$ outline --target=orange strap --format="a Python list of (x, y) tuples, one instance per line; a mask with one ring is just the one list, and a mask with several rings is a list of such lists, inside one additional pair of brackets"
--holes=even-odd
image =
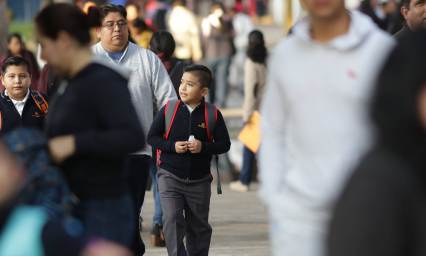
[(37, 91), (34, 92), (36, 92), (40, 95), (44, 102), (45, 103), (40, 106), (39, 104), (35, 98), (31, 93), (31, 95), (35, 103), (36, 103), (38, 107), (43, 113), (47, 115), (48, 113), (48, 105), (46, 101), (42, 95)]

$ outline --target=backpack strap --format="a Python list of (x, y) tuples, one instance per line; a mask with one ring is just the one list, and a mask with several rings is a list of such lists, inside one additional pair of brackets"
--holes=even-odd
[(49, 110), (48, 104), (47, 103), (43, 96), (37, 91), (30, 89), (30, 92), (33, 99), (40, 110), (46, 115), (48, 114)]
[(165, 113), (165, 131), (164, 138), (167, 139), (175, 116), (179, 105), (180, 104), (180, 100), (169, 100), (167, 104), (166, 105), (164, 113)]
[[(207, 133), (209, 141), (213, 142), (214, 138), (215, 124), (216, 126), (217, 118), (217, 110), (216, 106), (210, 103), (206, 102), (205, 103), (205, 117), (207, 129)], [(217, 176), (217, 192), (218, 194), (222, 194), (220, 178), (219, 167), (218, 157), (217, 154), (215, 158), (216, 158)]]
[(209, 141), (213, 141), (215, 127), (217, 119), (217, 110), (216, 106), (210, 103), (206, 102), (205, 103), (205, 117), (207, 129), (207, 133)]

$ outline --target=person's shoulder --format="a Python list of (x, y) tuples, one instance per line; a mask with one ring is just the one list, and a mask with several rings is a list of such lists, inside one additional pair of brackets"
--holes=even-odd
[(404, 26), (400, 31), (396, 32), (393, 36), (397, 41), (399, 41), (408, 36), (412, 34), (411, 30), (406, 26)]
[(352, 180), (357, 182), (368, 180), (378, 185), (385, 184), (396, 189), (406, 190), (410, 190), (417, 186), (419, 181), (416, 175), (416, 170), (401, 157), (393, 151), (381, 146), (376, 146), (365, 156), (353, 174)]
[(156, 54), (150, 50), (136, 44), (129, 42), (129, 54), (133, 55), (131, 56), (135, 56), (139, 55), (141, 57), (142, 61), (146, 61), (151, 63), (152, 64), (151, 62), (156, 60), (158, 58)]
[(119, 82), (127, 84), (128, 79), (127, 75), (122, 73), (122, 71), (112, 67), (109, 67), (100, 63), (93, 62), (87, 66), (84, 71), (85, 72), (81, 74), (79, 78), (88, 82), (90, 79), (90, 82), (95, 81), (100, 84), (113, 82), (115, 83)]
[(103, 49), (102, 44), (101, 46), (101, 42), (99, 42), (90, 47), (91, 51), (95, 54), (98, 54), (102, 52), (99, 50)]

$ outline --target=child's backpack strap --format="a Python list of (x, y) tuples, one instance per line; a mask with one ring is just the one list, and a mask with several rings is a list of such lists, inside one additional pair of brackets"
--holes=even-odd
[(165, 115), (165, 129), (164, 138), (167, 139), (175, 116), (179, 105), (180, 104), (180, 100), (169, 100), (167, 104), (166, 105), (164, 113)]
[(207, 129), (207, 132), (209, 141), (213, 141), (215, 127), (217, 119), (217, 110), (216, 106), (207, 102), (205, 102), (205, 117)]
[[(214, 138), (215, 124), (216, 126), (217, 118), (217, 110), (216, 106), (210, 103), (206, 102), (204, 102), (205, 108), (205, 117), (207, 129), (207, 133), (209, 141), (213, 142)], [(217, 179), (217, 192), (218, 194), (222, 194), (220, 178), (219, 167), (218, 157), (216, 154)]]
[(49, 111), (48, 108), (49, 108), (47, 103), (43, 96), (37, 91), (30, 89), (30, 92), (33, 99), (37, 105), (40, 110), (46, 115), (47, 115)]

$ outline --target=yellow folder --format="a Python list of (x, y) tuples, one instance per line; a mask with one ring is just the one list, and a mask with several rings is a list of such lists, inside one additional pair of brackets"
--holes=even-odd
[(258, 111), (255, 111), (251, 117), (249, 121), (244, 127), (238, 137), (239, 140), (248, 148), (254, 153), (256, 153), (259, 147), (261, 140), (261, 130), (260, 125), (261, 117)]

